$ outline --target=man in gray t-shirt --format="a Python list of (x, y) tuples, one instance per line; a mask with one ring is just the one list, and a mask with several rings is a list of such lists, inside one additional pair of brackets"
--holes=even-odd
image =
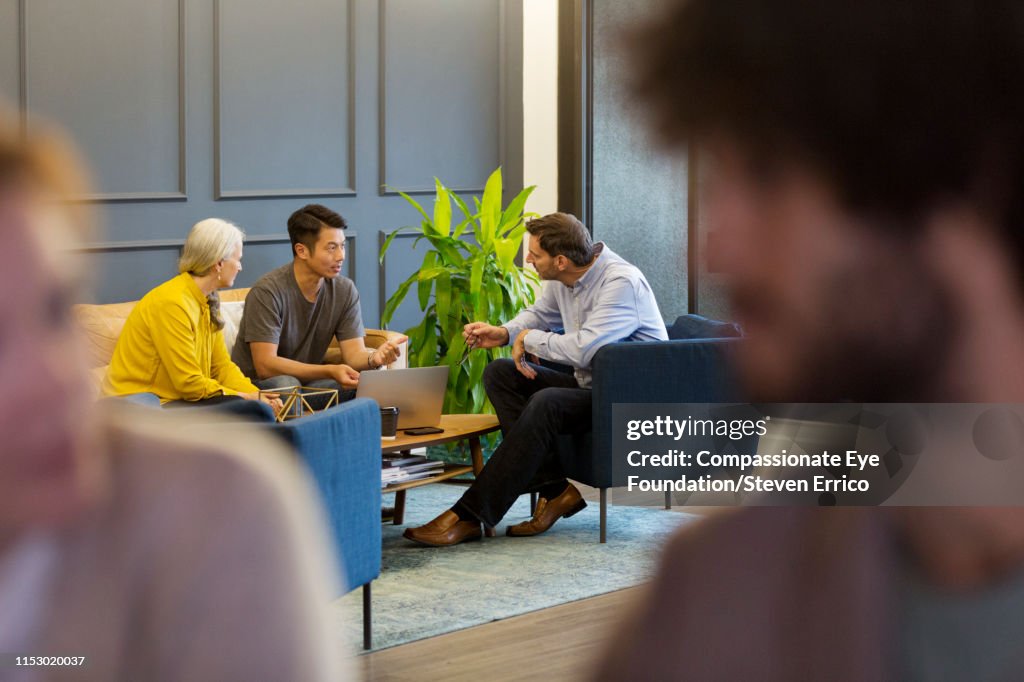
[[(358, 295), (353, 281), (339, 274), (345, 255), (344, 218), (322, 205), (310, 204), (293, 213), (287, 224), (294, 255), (293, 262), (274, 270), (260, 278), (247, 296), (232, 359), (261, 389), (276, 389), (299, 385), (336, 388), (343, 399), (351, 397), (359, 379), (359, 371), (384, 367), (401, 354), (396, 343), (388, 342), (376, 349), (366, 349)], [(333, 338), (338, 338), (342, 362), (335, 364), (323, 364), (325, 354)]]

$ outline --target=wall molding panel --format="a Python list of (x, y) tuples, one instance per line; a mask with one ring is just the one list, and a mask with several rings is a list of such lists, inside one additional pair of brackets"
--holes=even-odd
[[(260, 30), (281, 30), (280, 23), (271, 21), (269, 16), (258, 22), (256, 14), (272, 7), (288, 15), (299, 8), (322, 11), (336, 8), (340, 3), (320, 1), (255, 5), (247, 0), (213, 0), (214, 150), (214, 198), (221, 199), (337, 196), (356, 196), (356, 133), (355, 92), (356, 68), (354, 0), (347, 0), (341, 13), (344, 17), (345, 31), (331, 42), (327, 37), (320, 41), (302, 32), (290, 37), (303, 42), (281, 51), (309, 61), (285, 65), (296, 72), (309, 72), (309, 83), (298, 83), (298, 75), (278, 73), (278, 84), (291, 93), (300, 92), (306, 96), (280, 100), (269, 96), (258, 106), (251, 102), (238, 107), (238, 117), (231, 121), (224, 88), (244, 79), (250, 87), (241, 87), (239, 97), (253, 97), (256, 83), (266, 82), (265, 71), (257, 66), (250, 72), (235, 67), (233, 76), (225, 73), (224, 65), (227, 51), (225, 31), (230, 29), (225, 9), (237, 5), (256, 32)], [(341, 138), (337, 140), (345, 148), (337, 154), (342, 158), (345, 178), (334, 185), (321, 185), (311, 182), (290, 186), (285, 182), (294, 171), (316, 162), (320, 146), (331, 140), (330, 134), (338, 131), (312, 131), (299, 120), (283, 123), (289, 111), (308, 117), (331, 115), (330, 102), (314, 103), (309, 100), (323, 94), (325, 84), (332, 84), (331, 73), (334, 64), (317, 60), (309, 41), (323, 49), (334, 48), (343, 41), (345, 83), (343, 87), (345, 120)], [(234, 182), (230, 177), (232, 171), (252, 174), (253, 164), (258, 165), (269, 143), (264, 139), (246, 139), (240, 143), (231, 139), (231, 130), (243, 130), (256, 138), (260, 131), (252, 130), (251, 119), (266, 115), (265, 124), (277, 124), (285, 132), (290, 128), (302, 132), (303, 142), (309, 148), (305, 156), (277, 148), (276, 158), (262, 158), (264, 167), (279, 167), (282, 177), (264, 179), (263, 186), (254, 187), (253, 177)], [(228, 145), (243, 149), (248, 156), (244, 159), (232, 159)], [(321, 160), (319, 177), (328, 177), (332, 172)], [(330, 22), (320, 21), (312, 29), (325, 31)], [(318, 68), (328, 71), (319, 80), (313, 76)], [(250, 55), (250, 61), (260, 59), (255, 55)], [(314, 104), (323, 104), (324, 112)]]
[[(101, 142), (83, 138), (78, 125), (89, 127), (88, 138), (107, 132), (102, 122), (87, 119), (98, 115), (99, 111), (83, 111), (81, 101), (58, 101), (61, 87), (53, 87), (53, 91), (33, 99), (34, 83), (45, 81), (42, 77), (33, 75), (33, 70), (44, 54), (52, 60), (54, 51), (48, 43), (38, 56), (33, 53), (32, 44), (40, 36), (34, 34), (33, 18), (36, 12), (44, 14), (48, 11), (51, 19), (69, 6), (86, 8), (97, 3), (79, 2), (65, 6), (58, 0), (50, 0), (48, 8), (39, 0), (18, 0), (19, 25), (18, 30), (19, 54), (19, 106), (23, 127), (31, 128), (36, 113), (33, 106), (34, 99), (44, 99), (49, 106), (41, 114), (44, 119), (56, 118), (58, 123), (71, 128), (72, 135), (78, 132), (77, 141), (85, 146), (87, 154), (93, 152), (91, 160), (96, 163), (96, 150)], [(166, 42), (173, 42), (175, 47), (176, 93), (176, 151), (174, 155), (177, 167), (173, 173), (173, 186), (166, 189), (122, 190), (110, 189), (78, 198), (84, 201), (97, 202), (181, 201), (187, 200), (186, 123), (186, 19), (185, 0), (163, 0), (164, 11), (173, 11), (177, 16), (173, 26), (175, 36)], [(82, 64), (87, 76), (92, 65), (88, 65), (89, 59), (78, 53), (73, 42), (69, 40), (66, 49), (75, 53), (75, 62)], [(41, 64), (37, 67), (48, 75), (65, 80), (72, 78), (69, 74), (52, 73), (53, 64)], [(147, 65), (157, 62), (160, 57), (155, 51), (147, 57), (136, 54), (137, 61)], [(112, 90), (118, 83), (112, 78), (102, 84), (115, 100), (117, 96)], [(104, 49), (109, 49), (102, 36), (90, 35), (88, 44), (102, 44)], [(145, 160), (131, 159), (139, 171), (147, 169)], [(140, 36), (138, 43), (161, 45), (159, 38), (147, 40)], [(105, 168), (101, 162), (98, 175), (102, 186)], [(100, 16), (110, 25), (117, 24), (110, 16)], [(51, 29), (50, 22), (43, 21), (39, 30)], [(118, 156), (116, 151), (110, 156), (101, 154), (100, 158), (110, 162), (112, 156)], [(73, 106), (78, 106), (78, 117), (71, 116), (70, 111)], [(133, 62), (129, 55), (124, 55), (123, 62)], [(151, 141), (155, 134), (150, 130), (146, 137)], [(133, 7), (135, 3), (125, 2), (124, 7)], [(78, 33), (82, 33), (82, 26), (76, 26)], [(64, 45), (63, 39), (52, 42)], [(131, 173), (134, 182), (136, 173)], [(117, 132), (124, 132), (123, 126)]]
[[(506, 159), (506, 117), (507, 91), (505, 57), (508, 38), (505, 18), (508, 3), (504, 0), (462, 0), (444, 3), (441, 10), (417, 0), (379, 0), (379, 160), (378, 192), (382, 196), (396, 196), (398, 189), (409, 195), (433, 195), (435, 186), (428, 180), (435, 175), (461, 194), (478, 194), (483, 192), (482, 182), (470, 181), (455, 182), (436, 166), (457, 166), (469, 161), (473, 166), (458, 180), (483, 179)], [(423, 41), (407, 35), (391, 36), (396, 18), (428, 34), (433, 32), (422, 27), (425, 22), (432, 20), (431, 30), (443, 25), (451, 28), (454, 45), (447, 45), (448, 51), (436, 48), (433, 61), (420, 63), (411, 55), (399, 60), (409, 73), (394, 74), (389, 72), (390, 46), (410, 44), (414, 53), (423, 50)], [(472, 31), (462, 31), (458, 25), (472, 11), (495, 26), (493, 33), (476, 36), (477, 46), (492, 49), (491, 55), (460, 54), (457, 36), (473, 36)], [(494, 92), (481, 92), (477, 89), (460, 93), (454, 88), (467, 80), (461, 71), (477, 75), (476, 86), (487, 80), (494, 83)], [(395, 101), (397, 92), (389, 96), (388, 89), (398, 83), (397, 89), (413, 89), (418, 110), (406, 116), (415, 106), (407, 102)], [(451, 90), (430, 93), (423, 81), (431, 77)], [(425, 175), (429, 183), (423, 184), (408, 181), (410, 175)], [(409, 172), (409, 166), (425, 166), (423, 173)], [(393, 151), (402, 146), (410, 147), (399, 155)], [(444, 39), (430, 36), (445, 48)], [(448, 130), (440, 124), (454, 122)], [(402, 84), (414, 84), (413, 88), (402, 88)], [(485, 16), (489, 9), (495, 16)]]

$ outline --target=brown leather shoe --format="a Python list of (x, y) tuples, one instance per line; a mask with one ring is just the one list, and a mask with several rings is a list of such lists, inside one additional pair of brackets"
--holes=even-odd
[(480, 522), (460, 520), (457, 514), (451, 510), (447, 510), (429, 523), (417, 528), (409, 528), (404, 531), (403, 536), (408, 539), (427, 546), (436, 547), (455, 545), (465, 541), (478, 539), (482, 537)]
[(578, 490), (571, 483), (567, 489), (555, 498), (550, 500), (540, 496), (532, 519), (507, 527), (507, 536), (532, 536), (545, 532), (560, 518), (568, 518), (585, 508), (587, 504)]

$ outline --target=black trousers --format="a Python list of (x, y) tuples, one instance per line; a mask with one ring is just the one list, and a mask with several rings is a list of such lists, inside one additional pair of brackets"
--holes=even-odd
[(520, 494), (536, 491), (543, 486), (565, 480), (565, 475), (554, 453), (555, 440), (559, 434), (588, 432), (591, 428), (592, 392), (588, 389), (580, 388), (574, 376), (531, 364), (538, 376), (531, 380), (520, 374), (511, 359), (500, 359), (490, 363), (484, 373), (484, 383), (487, 394), (495, 408), (503, 434), (503, 440), (474, 482), (456, 504), (491, 526), (497, 525)]

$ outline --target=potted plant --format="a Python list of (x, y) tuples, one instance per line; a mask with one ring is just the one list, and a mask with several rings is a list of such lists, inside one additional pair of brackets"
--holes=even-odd
[[(525, 233), (525, 219), (534, 215), (524, 213), (525, 202), (535, 187), (526, 187), (503, 210), (502, 205), (502, 176), (499, 168), (490, 175), (480, 200), (473, 196), (474, 210), (461, 198), (437, 179), (432, 216), (408, 194), (398, 192), (422, 217), (419, 225), (400, 228), (388, 236), (381, 249), (381, 263), (397, 234), (408, 229), (418, 233), (414, 244), (426, 239), (432, 247), (424, 256), (420, 269), (403, 282), (388, 300), (381, 318), (385, 328), (408, 293), (415, 288), (422, 317), (419, 323), (404, 332), (409, 336), (410, 367), (447, 364), (452, 368), (444, 404), (445, 413), (494, 413), (482, 385), (483, 370), (491, 359), (509, 356), (509, 347), (468, 350), (462, 335), (463, 326), (473, 321), (485, 321), (496, 324), (510, 319), (535, 300), (537, 273), (514, 263)], [(456, 223), (451, 212), (453, 200), (463, 217)]]

